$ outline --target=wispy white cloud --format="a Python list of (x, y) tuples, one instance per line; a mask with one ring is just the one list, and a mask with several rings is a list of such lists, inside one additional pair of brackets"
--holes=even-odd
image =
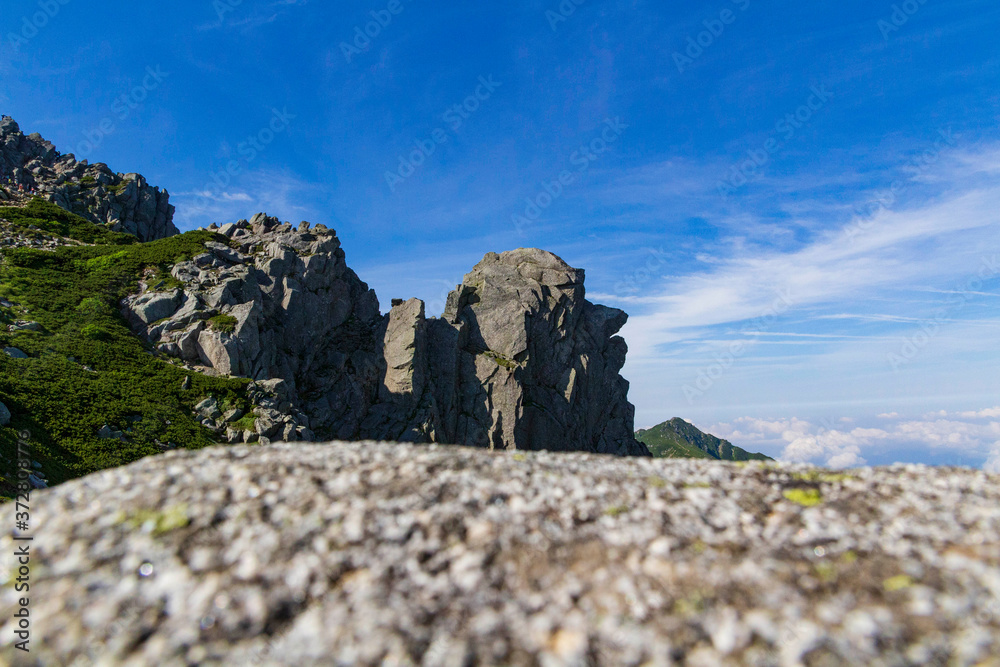
[(957, 294), (992, 297), (1000, 297), (1000, 293), (967, 290), (963, 291), (957, 290), (949, 290), (926, 288), (918, 291), (941, 294)]
[[(243, 173), (226, 191), (200, 190), (171, 193), (176, 207), (175, 221), (181, 230), (188, 230), (214, 222), (219, 224), (248, 218), (260, 211), (286, 219), (298, 216), (314, 217), (316, 212), (302, 202), (315, 200), (314, 196), (321, 190), (321, 186), (301, 179), (286, 170), (260, 170)], [(315, 219), (316, 222), (328, 223), (331, 221)]]
[(824, 339), (857, 339), (866, 340), (883, 339), (886, 337), (876, 336), (864, 336), (845, 334), (825, 334), (803, 333), (781, 332), (755, 331), (747, 331), (746, 334), (750, 336), (779, 337), (807, 338)]
[[(903, 459), (908, 445), (917, 448), (943, 447), (954, 434), (983, 462), (993, 443), (987, 425), (977, 424), (972, 435), (957, 424), (975, 420), (963, 406), (981, 402), (995, 387), (989, 332), (1000, 325), (990, 308), (1000, 277), (1000, 181), (993, 157), (1000, 156), (1000, 144), (947, 154), (908, 186), (906, 196), (860, 224), (853, 211), (866, 195), (852, 186), (845, 190), (810, 188), (808, 175), (792, 176), (802, 189), (789, 201), (809, 200), (797, 213), (806, 218), (794, 243), (749, 243), (736, 227), (722, 226), (699, 251), (710, 256), (698, 263), (663, 262), (636, 294), (590, 293), (591, 298), (626, 308), (633, 314), (623, 333), (630, 347), (625, 372), (637, 410), (637, 425), (649, 426), (673, 414), (726, 423), (745, 434), (767, 432), (731, 421), (742, 415), (785, 415), (768, 440), (758, 440), (769, 452), (840, 467), (870, 461), (897, 447)], [(865, 423), (817, 425), (788, 415), (854, 409), (853, 416), (881, 414)], [(905, 428), (899, 414), (946, 405), (957, 413), (917, 420)], [(886, 358), (914, 340), (920, 344), (905, 366), (890, 367)], [(770, 222), (763, 214), (742, 213), (750, 229)], [(630, 196), (660, 196), (646, 180)], [(796, 226), (795, 214), (775, 223), (787, 229)], [(670, 188), (656, 204), (666, 207)], [(987, 276), (980, 286), (975, 279), (980, 272)]]
[[(227, 9), (216, 12), (220, 15), (218, 20), (198, 25), (195, 29), (199, 31), (207, 31), (222, 28), (255, 28), (274, 23), (282, 16), (282, 8), (299, 6), (308, 4), (309, 0), (278, 0), (263, 7), (252, 9), (249, 4), (245, 6), (249, 13), (244, 16), (236, 16), (244, 6), (239, 3), (233, 3), (226, 5)], [(235, 15), (231, 17), (227, 17), (228, 12)]]
[(1000, 418), (1000, 407), (996, 407), (975, 411), (966, 411), (955, 413), (956, 418), (957, 417), (968, 419), (981, 418)]
[[(632, 318), (626, 331), (634, 358), (656, 357), (658, 346), (696, 335), (699, 329), (758, 318), (773, 308), (777, 298), (789, 300), (790, 312), (821, 304), (849, 304), (858, 297), (919, 284), (954, 287), (943, 282), (975, 271), (976, 257), (1000, 250), (997, 238), (1000, 182), (984, 182), (980, 177), (994, 168), (988, 161), (972, 160), (966, 152), (962, 162), (951, 161), (935, 174), (940, 186), (920, 204), (896, 211), (884, 209), (859, 230), (850, 230), (856, 223), (845, 219), (846, 228), (836, 228), (795, 249), (784, 251), (743, 246), (738, 253), (720, 258), (697, 272), (659, 282), (641, 297), (615, 299), (645, 307), (645, 311)], [(910, 322), (904, 315), (853, 314), (815, 315), (831, 319), (854, 317)]]
[(983, 467), (983, 470), (989, 473), (1000, 474), (1000, 442), (997, 442), (992, 449), (988, 458)]
[(838, 313), (834, 314), (813, 315), (811, 319), (822, 320), (826, 319), (833, 320), (856, 320), (872, 322), (918, 323), (923, 321), (922, 318), (883, 314), (861, 314)]
[(253, 201), (252, 197), (244, 192), (222, 192), (216, 193), (210, 190), (199, 191), (177, 192), (172, 194), (176, 198), (185, 198), (190, 197), (210, 199), (217, 199), (221, 201)]

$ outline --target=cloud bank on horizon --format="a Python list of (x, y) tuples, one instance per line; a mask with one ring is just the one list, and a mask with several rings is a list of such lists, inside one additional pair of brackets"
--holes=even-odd
[(714, 424), (711, 428), (722, 437), (744, 443), (751, 447), (774, 452), (783, 460), (799, 462), (818, 462), (831, 467), (840, 468), (876, 463), (882, 464), (895, 462), (909, 450), (915, 450), (925, 461), (945, 465), (968, 465), (975, 461), (984, 460), (983, 468), (988, 472), (1000, 473), (1000, 407), (981, 410), (952, 413), (943, 410), (913, 419), (902, 418), (898, 413), (883, 413), (870, 420), (871, 426), (860, 425), (851, 417), (813, 422), (796, 418), (770, 420), (751, 417), (738, 418), (729, 423)]
[(640, 428), (680, 415), (748, 449), (828, 465), (916, 461), (997, 467), (1000, 312), (1000, 55), (995, 46), (1000, 9), (992, 0), (812, 3), (715, 0), (672, 6), (647, 0), (597, 2), (542, 0), (502, 5), (466, 5), (427, 0), (312, 2), (305, 0), (178, 0), (170, 10), (109, 0), (97, 14), (81, 3), (11, 0), (0, 20), (0, 109), (77, 157), (140, 173), (171, 192), (181, 229), (245, 218), (260, 210), (288, 219), (322, 222), (338, 230), (352, 266), (382, 298), (421, 296), (431, 312), (443, 310), (444, 296), (485, 253), (524, 246), (545, 247), (586, 270), (590, 298), (629, 311), (627, 376)]

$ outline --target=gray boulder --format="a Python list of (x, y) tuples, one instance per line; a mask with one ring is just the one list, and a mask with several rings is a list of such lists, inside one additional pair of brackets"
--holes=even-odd
[(40, 323), (28, 321), (18, 321), (8, 326), (8, 329), (13, 332), (22, 332), (26, 331), (39, 332), (44, 329)]
[(221, 417), (222, 413), (218, 401), (214, 398), (209, 397), (199, 402), (195, 407), (196, 412), (205, 417), (212, 419), (217, 419)]
[(27, 359), (28, 355), (19, 349), (12, 347), (5, 347), (4, 352), (10, 357), (16, 359)]
[(0, 402), (0, 426), (6, 426), (10, 423), (11, 419), (11, 414), (9, 410), (6, 405)]
[(144, 295), (135, 301), (132, 307), (132, 312), (138, 320), (144, 324), (149, 325), (173, 315), (179, 309), (183, 296), (183, 292), (179, 290), (175, 290), (168, 292), (152, 292)]
[(272, 437), (282, 429), (283, 424), (275, 419), (280, 417), (280, 415), (264, 414), (256, 418), (254, 424), (256, 432), (261, 436), (266, 437)]
[(104, 424), (97, 432), (98, 438), (108, 440), (108, 439), (125, 440), (125, 435), (122, 431), (118, 430), (107, 424)]

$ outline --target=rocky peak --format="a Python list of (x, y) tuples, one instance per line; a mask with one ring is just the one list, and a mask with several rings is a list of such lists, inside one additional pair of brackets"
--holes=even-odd
[(205, 244), (205, 252), (172, 267), (173, 284), (146, 284), (122, 305), (126, 318), (161, 351), (203, 372), (247, 377), (259, 381), (282, 380), (286, 420), (275, 406), (257, 406), (270, 431), (300, 438), (330, 437), (458, 444), (499, 449), (556, 449), (621, 454), (649, 454), (632, 436), (633, 409), (627, 400), (628, 383), (619, 375), (627, 347), (616, 334), (628, 317), (621, 311), (592, 304), (585, 299), (584, 272), (543, 250), (523, 249), (485, 256), (450, 295), (444, 318), (427, 318), (423, 301), (394, 299), (391, 311), (382, 317), (375, 294), (349, 269), (335, 232), (322, 225), (291, 224), (260, 213), (249, 220), (207, 228), (219, 235)]
[(605, 453), (649, 455), (646, 449), (632, 437), (633, 409), (627, 400), (628, 383), (619, 375), (627, 349), (622, 338), (615, 336), (628, 317), (621, 311), (592, 304), (585, 299), (583, 271), (571, 267), (554, 254), (536, 249), (520, 249), (499, 254), (489, 252), (449, 296), (443, 318), (426, 318), (421, 300), (394, 303), (383, 340), (385, 367), (380, 397), (363, 429), (366, 437), (399, 441), (452, 443), (497, 449), (578, 450)]
[(88, 164), (87, 160), (77, 161), (72, 154), (61, 155), (53, 145), (36, 133), (25, 136), (12, 118), (5, 116), (0, 120), (0, 182), (6, 183), (9, 177), (15, 188), (21, 186), (27, 192), (35, 191), (44, 198), (95, 223), (108, 225), (113, 231), (131, 233), (144, 242), (167, 237), (179, 233), (172, 221), (174, 210), (166, 191), (149, 185), (141, 175), (116, 173), (103, 163)]
[(584, 270), (574, 268), (552, 253), (536, 249), (520, 249), (499, 254), (489, 252), (449, 297), (444, 319), (457, 328), (461, 381), (467, 387), (473, 375), (479, 382), (478, 400), (469, 405), (465, 394), (462, 414), (480, 415), (477, 419), (460, 418), (459, 430), (470, 440), (485, 440), (493, 447), (509, 449), (532, 449), (577, 450), (625, 454), (645, 454), (645, 448), (632, 437), (633, 409), (627, 400), (628, 383), (619, 375), (627, 349), (624, 339), (616, 335), (627, 319), (625, 312), (592, 304), (585, 299)]

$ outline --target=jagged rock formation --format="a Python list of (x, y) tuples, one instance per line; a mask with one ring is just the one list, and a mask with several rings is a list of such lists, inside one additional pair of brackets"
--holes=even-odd
[(500, 254), (489, 253), (449, 296), (443, 319), (425, 319), (423, 303), (416, 299), (393, 307), (384, 343), (387, 368), (375, 419), (394, 414), (396, 422), (372, 428), (364, 435), (390, 440), (447, 442), (498, 449), (552, 450), (649, 455), (632, 435), (633, 409), (627, 400), (628, 383), (619, 375), (628, 347), (616, 334), (628, 319), (624, 312), (585, 301), (584, 271), (572, 268), (554, 254), (535, 249), (521, 249)]
[(229, 243), (208, 242), (207, 252), (172, 267), (172, 281), (146, 281), (141, 292), (122, 304), (127, 319), (163, 352), (208, 372), (283, 382), (281, 405), (256, 412), (270, 424), (266, 437), (365, 439), (445, 443), (504, 449), (550, 449), (649, 455), (632, 435), (633, 409), (627, 400), (628, 383), (619, 375), (628, 348), (616, 334), (628, 317), (621, 311), (592, 304), (585, 299), (583, 270), (574, 269), (550, 252), (524, 249), (486, 256), (450, 297), (444, 318), (427, 318), (421, 301), (396, 302), (389, 315), (381, 316), (376, 296), (347, 266), (336, 234), (322, 225), (293, 227), (260, 213), (251, 220), (214, 227)]
[(113, 231), (129, 233), (144, 241), (164, 238), (179, 233), (172, 221), (174, 210), (167, 191), (149, 185), (141, 175), (132, 173), (125, 174), (112, 172), (104, 163), (89, 164), (86, 160), (78, 162), (72, 154), (61, 155), (52, 144), (36, 133), (25, 136), (12, 118), (5, 116), (0, 121), (0, 180), (5, 184), (10, 177), (15, 188), (20, 184), (26, 191), (37, 190), (38, 194), (62, 207), (98, 224), (107, 224)]
[[(205, 373), (251, 378), (254, 428), (207, 399), (196, 416), (223, 441), (239, 442), (325, 438), (451, 443), (488, 448), (577, 450), (624, 455), (650, 455), (632, 434), (633, 409), (627, 400), (628, 383), (619, 375), (628, 348), (617, 334), (628, 318), (622, 311), (592, 304), (585, 299), (584, 272), (541, 250), (525, 249), (486, 256), (450, 296), (443, 318), (427, 318), (421, 301), (396, 302), (383, 318), (374, 292), (348, 267), (336, 233), (322, 225), (296, 227), (260, 213), (252, 219), (210, 228), (222, 237), (206, 244), (206, 252), (172, 266), (169, 279), (150, 268), (137, 293), (120, 304), (126, 320), (161, 352)], [(59, 152), (38, 134), (25, 136), (12, 118), (0, 119), (0, 181), (14, 180), (3, 192), (5, 201), (22, 206), (31, 191), (93, 222), (149, 242), (177, 234), (167, 192), (148, 186), (140, 174), (115, 174), (104, 164), (91, 165)], [(31, 228), (8, 234), (7, 245), (55, 249), (63, 243)]]
[(0, 663), (60, 665), (587, 665), (997, 665), (1000, 639), (1000, 477), (973, 470), (903, 466), (836, 473), (798, 465), (601, 457), (579, 454), (495, 453), (472, 449), (362, 443), (223, 447), (193, 452), (172, 452), (36, 493), (30, 498), (33, 542), (19, 542), (9, 528), (0, 537), (0, 553), (11, 554), (30, 543), (30, 655), (16, 650), (20, 603), (13, 568), (0, 589)]
[(207, 252), (172, 267), (172, 281), (143, 285), (143, 292), (126, 300), (122, 307), (128, 320), (166, 354), (183, 360), (201, 371), (264, 380), (284, 380), (272, 388), (280, 394), (274, 405), (257, 410), (266, 437), (279, 436), (283, 439), (312, 439), (313, 430), (329, 437), (356, 438), (363, 418), (375, 398), (374, 391), (379, 380), (381, 314), (376, 296), (345, 263), (345, 255), (333, 230), (304, 223), (297, 228), (260, 213), (251, 220), (224, 225), (218, 230), (230, 243), (208, 242)]

